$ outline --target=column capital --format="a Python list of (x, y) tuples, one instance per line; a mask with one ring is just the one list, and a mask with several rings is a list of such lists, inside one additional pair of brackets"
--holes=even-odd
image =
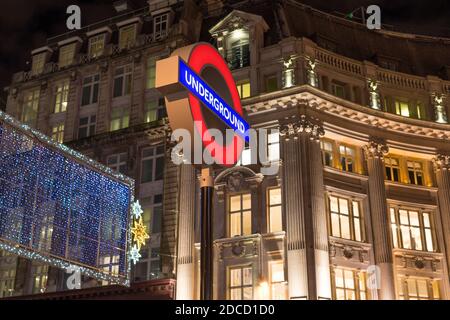
[(437, 171), (442, 170), (450, 170), (450, 155), (441, 154), (437, 154), (432, 160), (434, 169)]
[(295, 116), (291, 118), (285, 119), (285, 122), (280, 124), (280, 136), (284, 137), (286, 141), (290, 139), (297, 139), (299, 134), (303, 133), (307, 133), (310, 137), (311, 140), (319, 141), (320, 137), (326, 134), (321, 123), (320, 123), (318, 119), (304, 115), (302, 115), (299, 117)]
[(382, 140), (378, 139), (371, 139), (368, 144), (363, 147), (363, 149), (367, 159), (374, 158), (383, 158), (385, 154), (389, 153), (389, 148), (386, 143)]

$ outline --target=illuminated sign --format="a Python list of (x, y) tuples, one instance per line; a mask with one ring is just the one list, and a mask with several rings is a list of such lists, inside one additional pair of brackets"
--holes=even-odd
[(96, 279), (129, 286), (130, 264), (128, 254), (131, 241), (130, 228), (130, 206), (133, 200), (134, 188), (134, 180), (117, 173), (71, 149), (52, 140), (39, 132), (21, 124), (11, 117), (0, 111), (0, 250), (4, 250), (26, 258), (67, 270), (74, 269)]
[(249, 126), (245, 120), (232, 108), (207, 84), (194, 72), (190, 69), (182, 59), (179, 59), (179, 81), (198, 98), (223, 121), (240, 135), (248, 142), (249, 138), (248, 133)]
[[(169, 58), (156, 61), (156, 87), (165, 97), (167, 112), (172, 130), (181, 129), (188, 130), (192, 137), (200, 135), (204, 149), (209, 153), (216, 163), (226, 166), (233, 166), (239, 159), (246, 141), (249, 141), (248, 124), (244, 119), (240, 98), (231, 72), (228, 67), (226, 62), (217, 50), (211, 45), (207, 43), (199, 43), (175, 50)], [(221, 142), (216, 140), (209, 130), (214, 129), (224, 132), (228, 129), (232, 129), (235, 133), (230, 139)]]

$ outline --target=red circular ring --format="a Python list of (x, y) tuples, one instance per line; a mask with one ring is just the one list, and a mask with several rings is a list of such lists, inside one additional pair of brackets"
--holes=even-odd
[[(211, 141), (211, 136), (207, 130), (206, 124), (201, 111), (201, 102), (191, 93), (189, 93), (189, 102), (196, 129), (198, 133), (203, 133), (202, 141), (204, 149), (208, 150), (214, 160), (218, 163), (228, 166), (232, 166), (237, 162), (244, 147), (244, 139), (235, 133), (233, 140), (226, 145), (221, 145), (214, 141)], [(190, 54), (189, 58), (187, 62), (191, 69), (198, 74), (202, 71), (203, 67), (207, 65), (213, 66), (222, 76), (226, 84), (231, 95), (232, 103), (232, 107), (239, 115), (244, 116), (238, 91), (231, 72), (223, 58), (212, 45), (203, 43), (194, 47)], [(232, 159), (226, 159), (228, 155), (232, 155)], [(213, 155), (213, 150), (215, 150)]]

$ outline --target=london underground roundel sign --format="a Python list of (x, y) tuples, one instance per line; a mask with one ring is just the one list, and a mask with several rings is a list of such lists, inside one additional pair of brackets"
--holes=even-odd
[[(157, 61), (156, 66), (156, 88), (165, 95), (166, 107), (170, 123), (173, 130), (181, 128), (189, 131), (192, 137), (197, 134), (201, 137), (203, 149), (207, 150), (216, 163), (226, 166), (234, 165), (238, 160), (245, 145), (245, 142), (249, 140), (249, 125), (244, 119), (240, 98), (232, 75), (225, 61), (217, 50), (211, 45), (207, 43), (199, 43), (178, 49), (168, 58)], [(218, 130), (226, 137), (225, 129), (232, 129), (235, 133), (222, 141), (209, 132), (212, 128)]]

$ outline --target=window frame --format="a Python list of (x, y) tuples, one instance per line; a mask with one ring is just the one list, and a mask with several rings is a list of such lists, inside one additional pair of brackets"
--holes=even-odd
[[(140, 171), (140, 184), (160, 181), (164, 179), (165, 161), (165, 149), (164, 144), (146, 147), (141, 150)], [(145, 164), (143, 164), (148, 161), (151, 161), (151, 176), (150, 180), (145, 180), (143, 179)], [(161, 176), (159, 176), (157, 171), (158, 161), (161, 161), (162, 158), (163, 171)], [(152, 150), (152, 154), (145, 156), (144, 153), (149, 150)], [(158, 149), (163, 150), (159, 154)]]
[(168, 12), (164, 12), (153, 17), (153, 35), (155, 40), (159, 40), (162, 39), (168, 35), (169, 26), (170, 20), (170, 13)]
[[(240, 290), (240, 294), (241, 298), (240, 300), (244, 300), (244, 292), (246, 288), (251, 288), (252, 296), (249, 300), (253, 300), (255, 295), (254, 284), (254, 277), (255, 271), (252, 264), (245, 264), (241, 265), (227, 266), (227, 299), (231, 301), (232, 294), (232, 290)], [(236, 286), (232, 286), (231, 278), (232, 270), (240, 270), (240, 285)], [(245, 284), (244, 279), (244, 269), (251, 269), (251, 284)]]
[[(406, 207), (401, 205), (389, 205), (389, 221), (391, 226), (392, 246), (394, 249), (411, 250), (421, 252), (439, 252), (439, 245), (437, 241), (435, 218), (435, 212), (432, 210), (426, 210), (419, 208)], [(417, 249), (417, 245), (413, 249), (413, 238), (415, 240), (412, 228), (418, 229), (420, 233), (420, 243), (421, 249)], [(406, 247), (404, 237), (405, 235), (401, 227), (409, 228), (409, 248)], [(411, 212), (417, 212), (419, 226), (411, 225)], [(401, 223), (400, 211), (406, 211), (408, 220), (408, 224)], [(424, 215), (428, 215), (428, 222), (429, 226), (425, 226)], [(429, 241), (431, 241), (432, 251), (428, 248), (430, 245)], [(427, 235), (427, 229), (429, 232), (429, 238)], [(394, 217), (395, 221), (392, 221)]]
[[(332, 299), (337, 301), (337, 290), (343, 290), (345, 298), (347, 300), (347, 291), (352, 291), (354, 294), (354, 299), (350, 300), (369, 300), (369, 291), (366, 284), (367, 277), (366, 273), (357, 269), (343, 267), (341, 266), (332, 266), (331, 269), (332, 278), (331, 276)], [(347, 288), (346, 283), (346, 272), (351, 272), (352, 274), (353, 288)], [(337, 271), (342, 273), (343, 287), (337, 287), (336, 275)], [(365, 289), (361, 289), (363, 283)], [(363, 295), (365, 298), (361, 299)]]
[[(126, 173), (128, 169), (128, 156), (127, 152), (121, 152), (117, 153), (111, 154), (106, 157), (106, 166), (110, 168), (112, 170), (123, 174), (127, 174)], [(117, 160), (113, 162), (109, 162), (115, 156)], [(124, 171), (122, 172), (121, 170), (123, 167)]]
[[(266, 200), (267, 206), (267, 229), (269, 233), (284, 231), (283, 218), (283, 197), (282, 190), (281, 186), (273, 186), (275, 187), (271, 187), (267, 188), (267, 194), (266, 192), (267, 202)], [(280, 210), (279, 215), (280, 215), (279, 219), (281, 224), (281, 229), (279, 230), (274, 230), (272, 227), (272, 211), (271, 213), (272, 208), (278, 208), (278, 206)], [(272, 204), (271, 201), (271, 192), (274, 190), (279, 190), (280, 194), (280, 202), (278, 203)]]
[(52, 139), (60, 143), (63, 143), (64, 141), (64, 136), (65, 126), (64, 122), (60, 122), (62, 123), (57, 123), (53, 125), (52, 124), (51, 131), (52, 129), (51, 133)]
[(59, 113), (66, 112), (69, 100), (70, 82), (68, 79), (64, 79), (66, 80), (62, 80), (56, 84), (55, 91), (55, 101), (54, 106), (53, 113)]
[[(362, 209), (363, 207), (363, 199), (360, 199), (349, 196), (333, 193), (329, 193), (327, 196), (328, 221), (329, 231), (329, 235), (333, 237), (352, 241), (364, 243), (366, 241), (365, 216)], [(347, 216), (348, 222), (349, 238), (343, 237), (342, 226), (342, 216)], [(339, 231), (337, 236), (334, 232), (333, 219), (333, 215), (337, 215), (338, 220), (339, 224)], [(332, 211), (331, 199), (332, 197), (336, 198), (339, 212)], [(341, 213), (341, 200), (345, 200), (347, 202), (347, 206), (348, 214)], [(357, 231), (355, 225), (357, 221), (359, 224), (359, 241), (357, 235)], [(358, 208), (358, 216), (355, 216), (355, 203)]]
[(75, 59), (75, 54), (77, 42), (74, 42), (69, 44), (64, 45), (59, 48), (58, 65), (61, 69), (62, 68), (69, 66), (73, 64)]
[[(81, 104), (80, 102), (81, 107), (89, 106), (90, 105), (96, 104), (98, 103), (100, 84), (100, 74), (98, 73), (94, 74), (83, 77), (82, 83), (81, 100)], [(89, 88), (89, 94), (88, 103), (84, 103), (84, 100), (85, 88)]]
[(136, 23), (132, 23), (121, 27), (119, 29), (119, 39), (118, 46), (120, 50), (132, 48), (136, 41), (137, 31), (137, 25)]
[[(118, 66), (114, 69), (113, 82), (112, 80), (113, 86), (113, 94), (112, 92), (113, 99), (127, 96), (131, 96), (133, 77), (133, 64), (127, 64), (125, 65)], [(120, 90), (120, 94), (116, 96), (116, 85), (119, 86), (117, 81), (121, 81)], [(118, 70), (123, 69), (123, 72)]]
[[(93, 135), (95, 135), (97, 118), (96, 114), (91, 114), (93, 115), (90, 115), (79, 117), (78, 126), (78, 130), (77, 135), (78, 139), (89, 137)], [(86, 128), (86, 135), (82, 137), (81, 138), (80, 130)], [(85, 124), (81, 124), (81, 120), (87, 118), (87, 123)], [(94, 120), (91, 119), (94, 118)]]
[(105, 46), (106, 35), (105, 33), (101, 33), (101, 34), (94, 35), (90, 37), (89, 36), (88, 45), (88, 56), (91, 58), (97, 58), (103, 55), (104, 54)]
[[(227, 219), (228, 223), (227, 232), (229, 238), (237, 236), (244, 236), (252, 234), (252, 196), (251, 192), (243, 192), (230, 194), (229, 193), (227, 201)], [(231, 229), (232, 225), (232, 215), (238, 215), (239, 220), (240, 234), (236, 234), (232, 235)], [(234, 197), (239, 197), (239, 203), (240, 201), (239, 210), (232, 211), (231, 200)], [(249, 233), (244, 232), (245, 227), (244, 222), (244, 214), (247, 213), (250, 215), (250, 220)], [(243, 200), (246, 195), (250, 196), (249, 202), (250, 200), (250, 208), (243, 208)]]

